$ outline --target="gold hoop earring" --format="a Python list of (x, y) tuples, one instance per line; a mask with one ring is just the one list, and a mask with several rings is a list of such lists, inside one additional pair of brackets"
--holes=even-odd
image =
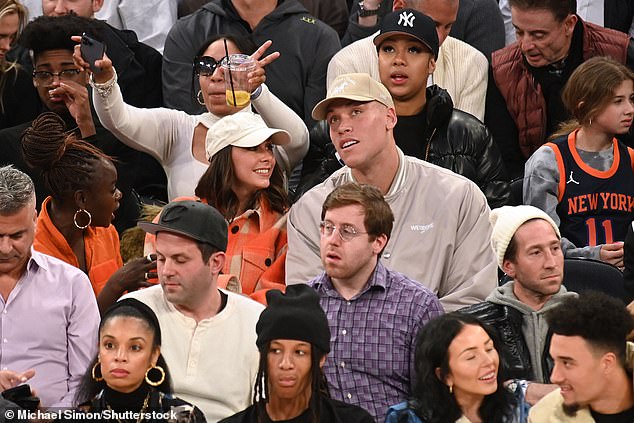
[[(80, 208), (75, 213), (73, 217), (73, 220), (74, 224), (78, 229), (82, 229), (82, 230), (86, 228), (91, 224), (92, 218), (91, 214), (87, 210)], [(87, 215), (88, 219), (88, 223), (85, 225), (79, 225), (77, 221), (80, 214), (81, 213), (83, 213)]]
[(589, 126), (592, 126), (592, 118), (590, 118), (589, 121)]
[[(154, 365), (147, 370), (145, 374), (145, 382), (154, 387), (156, 387), (160, 385), (164, 382), (165, 378), (165, 372), (163, 368), (159, 366)], [(156, 381), (154, 381), (150, 380), (149, 376), (149, 372), (153, 370), (158, 370), (161, 374), (160, 380)]]
[(453, 392), (453, 385), (449, 385), (448, 388), (449, 388), (449, 392), (452, 396)]
[(101, 377), (96, 376), (96, 370), (99, 365), (99, 372), (101, 373), (100, 365), (100, 361), (97, 361), (92, 368), (91, 374), (94, 381), (99, 382), (104, 380), (103, 375), (99, 376)]
[(196, 97), (197, 100), (199, 104), (203, 106), (205, 105), (202, 90), (198, 90)]

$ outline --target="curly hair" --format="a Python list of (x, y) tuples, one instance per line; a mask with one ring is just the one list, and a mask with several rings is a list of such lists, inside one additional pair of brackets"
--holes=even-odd
[[(409, 403), (411, 408), (425, 423), (442, 423), (453, 422), (459, 419), (463, 413), (455, 398), (451, 393), (444, 382), (450, 373), (449, 362), (449, 346), (457, 335), (468, 325), (480, 326), (484, 329), (493, 342), (495, 348), (498, 352), (502, 350), (501, 343), (495, 331), (474, 316), (454, 312), (437, 317), (426, 324), (421, 330), (417, 339), (415, 353), (415, 361), (416, 379), (413, 391), (413, 398)], [(497, 389), (495, 393), (485, 396), (479, 410), (480, 417), (487, 423), (501, 423), (507, 421), (513, 413), (516, 401), (512, 393), (503, 386), (507, 377), (501, 364), (498, 369), (497, 380)], [(436, 369), (440, 369), (438, 377)]]
[(634, 328), (634, 322), (624, 303), (620, 300), (599, 292), (588, 291), (574, 298), (568, 298), (557, 307), (549, 311), (546, 315), (546, 319), (553, 334), (565, 336), (580, 336), (594, 348), (604, 352), (614, 352), (625, 369), (626, 355), (626, 337)]
[(36, 60), (38, 55), (43, 52), (53, 50), (67, 50), (72, 53), (76, 44), (70, 37), (74, 35), (80, 35), (85, 32), (89, 33), (96, 39), (101, 40), (101, 31), (96, 21), (71, 14), (57, 17), (49, 16), (40, 16), (27, 24), (18, 40), (19, 44), (27, 49), (31, 50), (33, 54), (33, 60)]

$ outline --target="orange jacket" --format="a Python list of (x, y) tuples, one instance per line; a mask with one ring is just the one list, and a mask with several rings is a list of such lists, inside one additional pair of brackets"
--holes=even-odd
[[(113, 273), (123, 266), (119, 248), (119, 237), (114, 225), (105, 228), (97, 227), (89, 227), (84, 230), (85, 258), (89, 276), (95, 295), (98, 295), (107, 281)], [(34, 246), (35, 250), (60, 259), (78, 268), (79, 263), (69, 244), (53, 223), (48, 212), (48, 206), (52, 197), (48, 196), (43, 202), (37, 222)]]
[[(223, 273), (219, 278), (218, 283), (219, 287), (248, 295), (253, 299), (266, 305), (265, 293), (270, 289), (285, 290), (285, 265), (287, 246), (287, 237), (286, 228), (287, 214), (282, 215), (270, 209), (267, 202), (263, 200), (258, 210), (249, 210), (229, 223), (228, 242)], [(146, 234), (145, 254), (155, 251), (154, 236)], [(192, 197), (179, 197), (172, 201), (196, 200)], [(158, 222), (159, 215), (153, 221)], [(234, 283), (237, 276), (238, 284)]]

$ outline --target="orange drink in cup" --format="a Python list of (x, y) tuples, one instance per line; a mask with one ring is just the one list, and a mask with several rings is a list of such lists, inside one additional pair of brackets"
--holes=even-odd
[(234, 54), (228, 56), (228, 58), (223, 59), (222, 64), (224, 74), (226, 93), (226, 101), (229, 106), (241, 108), (249, 104), (250, 100), (251, 87), (248, 81), (248, 74), (256, 69), (256, 61), (250, 56), (243, 54)]

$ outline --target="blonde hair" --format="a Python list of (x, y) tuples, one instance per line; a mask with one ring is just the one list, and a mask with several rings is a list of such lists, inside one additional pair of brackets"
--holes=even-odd
[[(13, 14), (17, 14), (19, 22), (18, 30), (15, 36), (16, 40), (26, 25), (28, 20), (28, 11), (25, 6), (21, 4), (18, 0), (0, 0), (0, 19)], [(10, 76), (17, 80), (17, 68), (20, 66), (15, 62), (10, 62), (3, 58), (0, 62), (0, 112), (4, 113), (3, 95), (2, 95), (7, 84), (7, 81)], [(10, 70), (16, 70), (12, 74)]]
[(571, 115), (572, 119), (562, 123), (554, 134), (549, 137), (550, 140), (566, 135), (582, 126), (589, 125), (592, 119), (604, 109), (610, 102), (620, 84), (628, 80), (634, 81), (634, 73), (624, 65), (608, 57), (593, 57), (580, 65), (573, 73), (562, 91), (562, 102)]

